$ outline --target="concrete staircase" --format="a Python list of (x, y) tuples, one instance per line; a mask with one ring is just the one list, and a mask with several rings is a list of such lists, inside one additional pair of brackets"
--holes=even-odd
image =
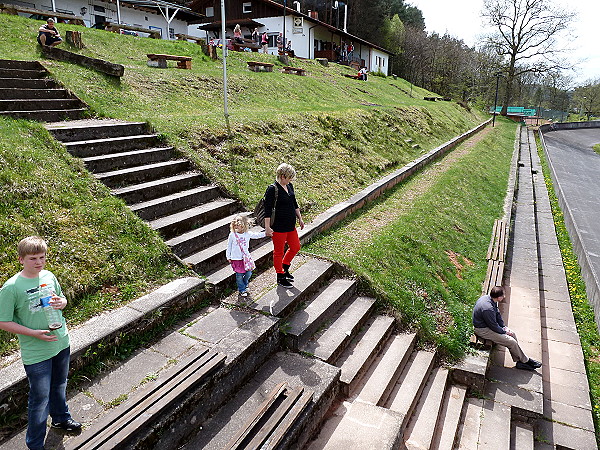
[(55, 81), (48, 77), (48, 71), (37, 61), (0, 60), (0, 116), (10, 116), (16, 118), (44, 121), (48, 122), (69, 119), (78, 119), (82, 117), (87, 108), (83, 102), (67, 90), (59, 86)]

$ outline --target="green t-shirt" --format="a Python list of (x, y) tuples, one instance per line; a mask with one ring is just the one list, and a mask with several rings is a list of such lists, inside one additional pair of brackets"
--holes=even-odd
[[(61, 296), (62, 292), (58, 281), (50, 271), (42, 270), (37, 278), (26, 278), (18, 274), (9, 279), (0, 290), (0, 321), (11, 321), (32, 329), (48, 329), (48, 323), (40, 299), (40, 287), (47, 287), (53, 290), (57, 295)], [(18, 335), (20, 345), (23, 364), (28, 365), (33, 364), (50, 359), (69, 346), (69, 337), (64, 319), (61, 312), (62, 327), (51, 332), (59, 337), (57, 341), (47, 342), (30, 336)]]

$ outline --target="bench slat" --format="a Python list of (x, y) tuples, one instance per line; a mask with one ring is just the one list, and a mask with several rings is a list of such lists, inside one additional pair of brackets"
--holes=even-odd
[(297, 400), (292, 408), (289, 412), (279, 424), (267, 441), (263, 448), (265, 450), (273, 450), (277, 448), (285, 436), (287, 432), (294, 424), (313, 399), (313, 391), (307, 391), (302, 394), (301, 398)]

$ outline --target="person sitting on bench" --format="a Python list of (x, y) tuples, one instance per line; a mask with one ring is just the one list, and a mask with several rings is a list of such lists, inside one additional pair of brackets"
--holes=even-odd
[(47, 23), (39, 28), (39, 33), (37, 39), (40, 45), (53, 47), (63, 42), (59, 34), (59, 31), (55, 28), (54, 24), (54, 20), (51, 18), (47, 18)]
[(516, 363), (516, 368), (526, 370), (534, 370), (541, 367), (541, 363), (528, 357), (523, 351), (518, 343), (516, 334), (511, 330), (505, 326), (497, 304), (505, 299), (504, 289), (500, 286), (495, 286), (491, 290), (489, 295), (481, 296), (477, 301), (474, 307), (472, 317), (475, 335), (493, 342), (508, 348), (512, 358)]
[(366, 67), (363, 67), (359, 70), (358, 75), (358, 79), (360, 80), (367, 81), (367, 71)]

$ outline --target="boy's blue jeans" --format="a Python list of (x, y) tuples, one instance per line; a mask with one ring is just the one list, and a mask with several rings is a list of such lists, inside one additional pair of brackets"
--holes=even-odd
[(236, 271), (236, 281), (239, 293), (246, 291), (248, 287), (249, 281), (251, 277), (252, 273), (252, 271), (248, 271), (244, 273), (237, 273)]
[(70, 348), (66, 348), (50, 359), (34, 364), (24, 366), (29, 383), (30, 388), (28, 402), (28, 426), (26, 436), (27, 447), (32, 450), (36, 450), (44, 448), (48, 414), (52, 417), (53, 422), (63, 422), (71, 418), (66, 401), (66, 389), (70, 358)]

